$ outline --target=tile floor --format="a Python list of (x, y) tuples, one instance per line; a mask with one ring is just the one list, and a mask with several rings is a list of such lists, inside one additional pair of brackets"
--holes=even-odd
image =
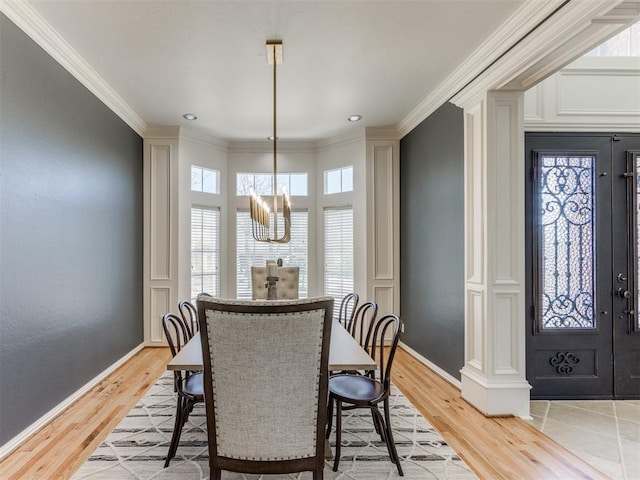
[(605, 474), (616, 480), (631, 480), (640, 479), (640, 400), (601, 400), (579, 401), (575, 400), (557, 401), (540, 400), (531, 402), (531, 424)]

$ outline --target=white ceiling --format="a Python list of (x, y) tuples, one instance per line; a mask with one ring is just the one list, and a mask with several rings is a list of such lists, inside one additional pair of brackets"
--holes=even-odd
[[(521, 0), (324, 1), (93, 1), (83, 0), (67, 1), (33, 0), (29, 3), (148, 125), (184, 125), (222, 139), (263, 139), (272, 132), (272, 68), (266, 62), (265, 40), (281, 38), (284, 44), (284, 63), (278, 67), (278, 135), (281, 140), (326, 138), (359, 127), (396, 126), (525, 2)], [(360, 124), (351, 124), (345, 119), (353, 113), (364, 116)], [(198, 115), (196, 122), (186, 122), (181, 116), (188, 111)]]

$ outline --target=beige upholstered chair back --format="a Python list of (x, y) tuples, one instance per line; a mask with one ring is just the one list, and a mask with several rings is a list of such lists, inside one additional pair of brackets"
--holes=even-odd
[(328, 390), (328, 358), (333, 301), (330, 297), (284, 301), (248, 301), (226, 300), (199, 297), (197, 303), (203, 352), (205, 397), (209, 442), (210, 464), (213, 474), (218, 469), (255, 473), (260, 472), (259, 462), (283, 462), (281, 471), (268, 470), (261, 473), (282, 473), (308, 470), (321, 471), (324, 463), (324, 431)]
[[(278, 267), (278, 274), (279, 280), (277, 283), (278, 299), (299, 299), (299, 267)], [(251, 266), (252, 290), (252, 300), (265, 300), (267, 295), (266, 280), (266, 267), (259, 267)]]

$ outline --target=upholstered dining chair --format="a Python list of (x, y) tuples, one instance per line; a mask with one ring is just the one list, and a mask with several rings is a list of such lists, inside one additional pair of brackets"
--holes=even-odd
[(328, 360), (332, 321), (333, 299), (329, 297), (281, 301), (242, 301), (200, 298), (196, 301), (202, 342), (204, 373), (204, 386), (211, 479), (220, 480), (222, 470), (246, 473), (279, 474), (312, 471), (314, 480), (323, 479), (326, 410), (328, 391)]
[[(277, 300), (290, 299), (299, 299), (299, 267), (278, 267)], [(267, 296), (267, 289), (265, 285), (267, 281), (266, 267), (261, 267), (251, 266), (252, 290), (252, 300), (265, 300)]]
[[(329, 419), (326, 434), (328, 439), (331, 431), (331, 417), (334, 403), (336, 407), (336, 444), (333, 470), (337, 471), (341, 455), (342, 425), (342, 411), (346, 410), (367, 408), (371, 410), (374, 425), (377, 432), (385, 443), (392, 462), (396, 465), (399, 475), (403, 477), (403, 472), (394, 442), (390, 420), (389, 399), (391, 384), (391, 370), (402, 327), (401, 320), (396, 315), (388, 314), (376, 321), (370, 340), (369, 354), (377, 361), (379, 368), (369, 376), (353, 374), (339, 374), (331, 377), (329, 383)], [(389, 332), (392, 336), (391, 345), (385, 347), (385, 340)], [(384, 417), (377, 406), (383, 403)]]
[(338, 321), (345, 327), (348, 331), (356, 311), (359, 300), (359, 295), (354, 292), (343, 297), (340, 307), (338, 315)]
[[(177, 393), (176, 409), (174, 427), (169, 449), (164, 466), (166, 468), (176, 453), (182, 430), (195, 404), (204, 401), (203, 386), (203, 376), (202, 372), (174, 371), (174, 388)], [(163, 316), (162, 321), (163, 330), (171, 352), (174, 357), (193, 335), (183, 318), (173, 313), (168, 313)]]

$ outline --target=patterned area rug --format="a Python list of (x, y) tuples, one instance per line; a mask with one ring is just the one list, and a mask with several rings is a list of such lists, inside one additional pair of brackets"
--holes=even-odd
[[(163, 467), (173, 428), (175, 405), (172, 373), (165, 373), (155, 384), (75, 474), (72, 479), (171, 479), (180, 480), (209, 478), (205, 409), (202, 405), (197, 405), (184, 428), (176, 456), (167, 469)], [(394, 386), (391, 400), (393, 432), (406, 479), (468, 479), (477, 478), (467, 466), (398, 390)], [(342, 454), (338, 472), (332, 472), (333, 461), (326, 461), (324, 479), (342, 479), (367, 480), (400, 478), (394, 465), (390, 462), (385, 444), (375, 432), (370, 415), (366, 410), (343, 411), (343, 441)], [(224, 471), (223, 480), (258, 480), (311, 480), (311, 472), (292, 475), (245, 475)], [(333, 447), (335, 438), (333, 433), (331, 437)]]

